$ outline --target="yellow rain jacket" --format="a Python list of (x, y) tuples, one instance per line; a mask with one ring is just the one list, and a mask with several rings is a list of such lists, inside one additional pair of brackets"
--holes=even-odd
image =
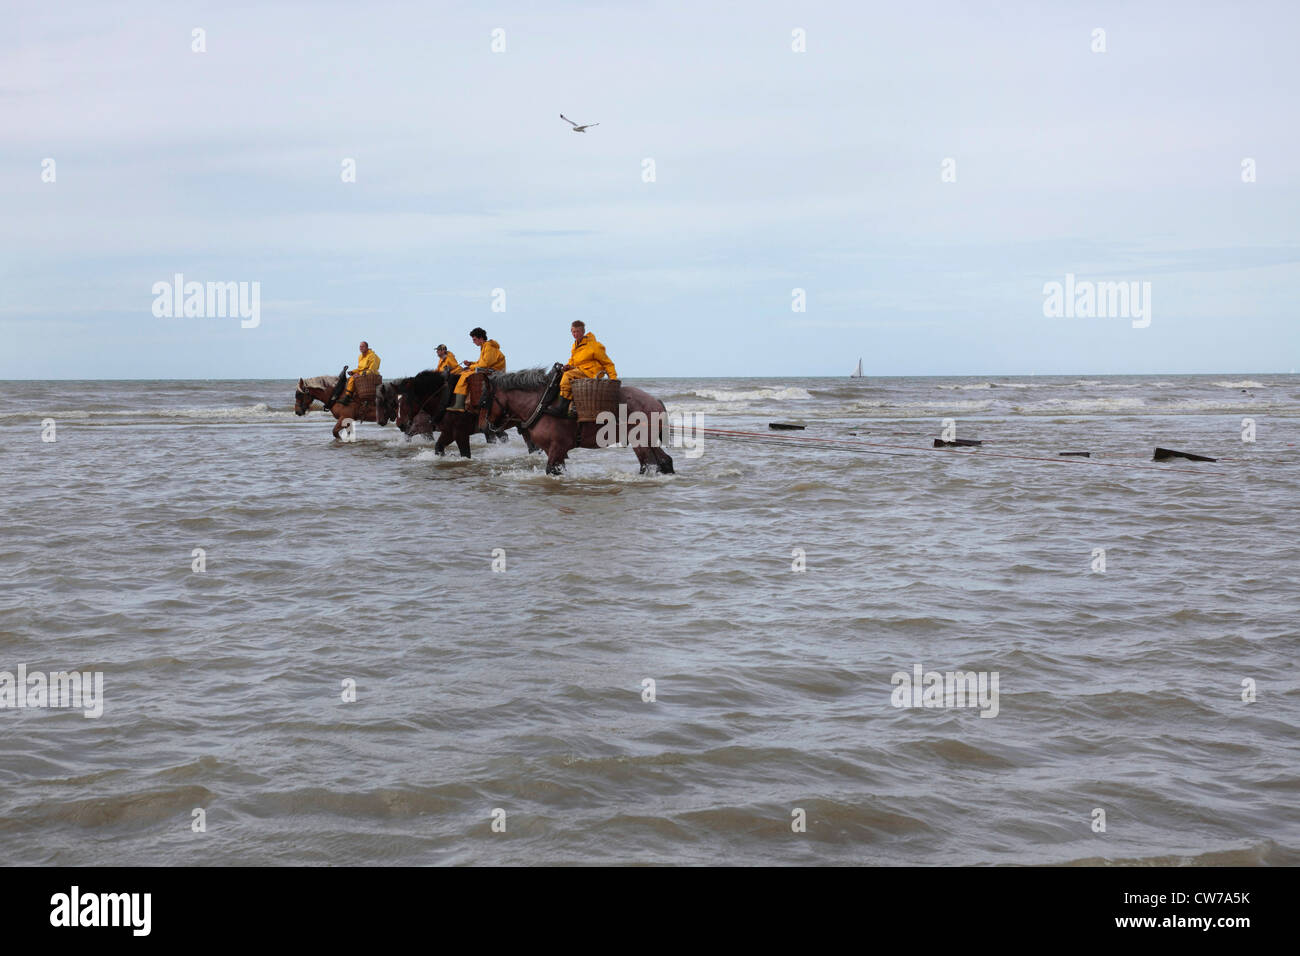
[(480, 356), (477, 361), (472, 364), (471, 369), (489, 369), (503, 373), (506, 369), (506, 361), (497, 340), (489, 339), (481, 348)]
[(448, 372), (457, 370), (460, 366), (453, 352), (448, 350), (446, 355), (437, 365), (435, 371), (442, 372)]
[(489, 339), (482, 345), (478, 360), (470, 366), (466, 373), (460, 376), (454, 390), (454, 394), (467, 395), (470, 375), (476, 369), (488, 369), (499, 372), (504, 372), (506, 368), (506, 361), (496, 340)]
[(602, 370), (612, 379), (617, 379), (616, 367), (606, 353), (605, 347), (596, 339), (593, 333), (587, 332), (582, 338), (574, 343), (568, 364), (573, 365), (576, 372), (587, 378), (597, 378)]
[(359, 356), (356, 365), (351, 374), (378, 373), (380, 365), (380, 358), (373, 350), (369, 350), (364, 356)]

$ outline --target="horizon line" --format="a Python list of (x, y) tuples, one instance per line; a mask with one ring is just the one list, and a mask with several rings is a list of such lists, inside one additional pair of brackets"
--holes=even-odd
[[(1004, 378), (1027, 377), (1077, 377), (1088, 376), (1101, 378), (1149, 376), (1186, 377), (1216, 375), (1291, 376), (1300, 374), (1297, 370), (1274, 372), (1231, 369), (1191, 372), (1170, 372), (1154, 371), (1132, 372), (1050, 372), (931, 374), (862, 375), (857, 377), (848, 375), (772, 375), (768, 374), (748, 375), (636, 375), (628, 378), (666, 380), (708, 379), (717, 380), (740, 379), (796, 379), (849, 380), (920, 378)], [(250, 378), (98, 378), (70, 377), (48, 378), (12, 378), (0, 380), (6, 382), (248, 382), (283, 381), (294, 382), (303, 375), (282, 377), (278, 376)]]

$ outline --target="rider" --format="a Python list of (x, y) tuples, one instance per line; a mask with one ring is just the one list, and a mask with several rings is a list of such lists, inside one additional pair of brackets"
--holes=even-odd
[(465, 372), (459, 378), (454, 390), (454, 404), (447, 411), (464, 411), (470, 374), (480, 369), (504, 372), (506, 368), (506, 361), (497, 341), (488, 338), (485, 329), (477, 327), (470, 332), (471, 341), (480, 348), (480, 356), (474, 363), (464, 360)]
[(563, 366), (564, 373), (560, 382), (559, 398), (555, 404), (545, 409), (546, 413), (562, 417), (571, 416), (572, 382), (575, 377), (586, 378), (598, 378), (605, 374), (611, 379), (618, 379), (614, 364), (606, 353), (605, 348), (592, 334), (586, 331), (584, 321), (576, 320), (571, 324), (571, 333), (574, 340), (569, 363)]
[(355, 375), (369, 373), (378, 373), (380, 365), (380, 357), (370, 349), (366, 340), (358, 344), (360, 352), (356, 366), (349, 374), (346, 384), (341, 396), (332, 400), (330, 404), (336, 403), (348, 404), (355, 386)]
[(456, 371), (459, 367), (459, 363), (454, 354), (450, 352), (445, 344), (439, 344), (435, 350), (439, 360), (435, 370), (441, 372), (451, 372)]

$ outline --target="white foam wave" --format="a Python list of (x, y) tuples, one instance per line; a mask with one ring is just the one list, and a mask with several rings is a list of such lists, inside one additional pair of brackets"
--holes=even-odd
[(1251, 380), (1245, 380), (1236, 382), (1228, 381), (1221, 381), (1212, 383), (1217, 387), (1226, 388), (1246, 389), (1253, 388), (1264, 388), (1269, 387), (1264, 384)]
[[(264, 402), (246, 406), (214, 406), (191, 408), (133, 408), (55, 410), (48, 412), (49, 417), (63, 420), (179, 419), (217, 421), (244, 422), (251, 420), (290, 420), (300, 417), (295, 414), (291, 407), (274, 410)], [(332, 419), (330, 415), (320, 408), (308, 412), (308, 417)]]
[(979, 411), (987, 409), (993, 406), (993, 401), (967, 400), (959, 400), (943, 402), (929, 402), (925, 401), (911, 402), (899, 402), (884, 400), (866, 400), (855, 403), (850, 407), (854, 410), (871, 411), (885, 409), (926, 409), (972, 411)]
[(1025, 414), (1057, 414), (1062, 412), (1089, 413), (1139, 410), (1147, 407), (1144, 399), (1131, 397), (1077, 399), (1049, 399), (1024, 406), (1018, 406), (1015, 411)]
[(813, 397), (808, 391), (799, 387), (791, 386), (782, 388), (764, 387), (753, 390), (695, 389), (691, 394), (700, 397), (725, 402), (747, 402), (769, 400), (808, 400)]

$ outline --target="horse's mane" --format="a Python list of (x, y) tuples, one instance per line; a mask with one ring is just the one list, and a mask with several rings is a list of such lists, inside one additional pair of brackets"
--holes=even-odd
[(336, 386), (338, 379), (338, 374), (311, 377), (302, 379), (303, 384), (308, 388), (327, 388), (331, 389)]
[(536, 367), (513, 372), (498, 373), (491, 376), (492, 385), (499, 390), (505, 391), (541, 389), (545, 387), (551, 375), (551, 369), (547, 368)]
[(414, 396), (427, 396), (447, 383), (447, 377), (445, 373), (429, 369), (427, 369), (403, 381), (399, 385), (399, 391), (409, 392)]

